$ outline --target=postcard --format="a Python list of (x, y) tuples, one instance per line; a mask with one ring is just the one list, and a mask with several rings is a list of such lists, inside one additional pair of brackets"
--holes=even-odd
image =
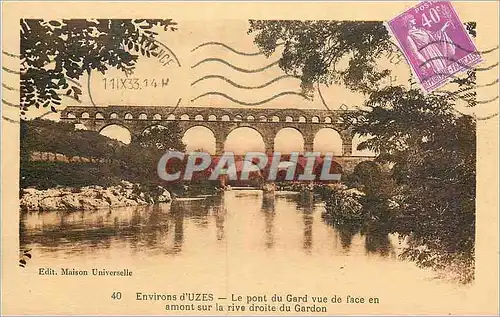
[(2, 247), (2, 315), (125, 315), (302, 315), (498, 315), (498, 79), (498, 2), (457, 1), (281, 2), (85, 2), (6, 1), (2, 7)]

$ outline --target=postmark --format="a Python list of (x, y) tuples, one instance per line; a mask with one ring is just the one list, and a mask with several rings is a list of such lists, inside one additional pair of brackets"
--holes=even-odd
[[(145, 37), (141, 42), (144, 48), (144, 54), (138, 60), (136, 67), (132, 70), (126, 72), (116, 69), (112, 69), (104, 74), (97, 72), (92, 72), (87, 78), (87, 89), (89, 100), (92, 106), (96, 107), (106, 98), (108, 103), (137, 103), (144, 102), (145, 96), (149, 96), (148, 102), (158, 103), (160, 98), (164, 102), (175, 105), (175, 110), (180, 105), (182, 98), (179, 94), (179, 73), (181, 72), (182, 66), (178, 56), (170, 47), (158, 40), (152, 37)], [(150, 98), (155, 95), (157, 98)], [(155, 68), (155, 72), (150, 71)]]
[(483, 60), (475, 45), (457, 14), (451, 3), (447, 1), (424, 1), (402, 13), (387, 23), (388, 28), (396, 39), (414, 74), (426, 92), (430, 92), (444, 85), (453, 75), (467, 70), (478, 64)]

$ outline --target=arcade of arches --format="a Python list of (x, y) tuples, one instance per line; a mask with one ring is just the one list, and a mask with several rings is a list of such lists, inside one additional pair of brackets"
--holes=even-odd
[(69, 106), (61, 112), (61, 120), (78, 124), (89, 130), (97, 131), (120, 140), (126, 143), (143, 133), (148, 127), (165, 124), (170, 121), (174, 121), (178, 124), (188, 151), (202, 150), (212, 154), (221, 154), (225, 151), (231, 151), (240, 154), (248, 151), (289, 153), (294, 152), (331, 152), (341, 160), (352, 162), (366, 160), (371, 160), (373, 156), (358, 152), (353, 157), (353, 147), (359, 142), (348, 126), (343, 126), (341, 114), (349, 110), (330, 110), (286, 108), (282, 109), (248, 108), (189, 107), (153, 106), (109, 106), (103, 107)]
[[(233, 152), (237, 154), (243, 154), (250, 151), (259, 152), (265, 152), (266, 148), (262, 135), (254, 129), (247, 127), (244, 127), (235, 129), (229, 133), (224, 144), (224, 151)], [(186, 145), (186, 151), (203, 151), (212, 154), (216, 154), (216, 139), (214, 134), (209, 128), (202, 126), (193, 126), (185, 131), (182, 140)], [(283, 153), (298, 152), (304, 152), (304, 138), (300, 132), (292, 128), (282, 128), (276, 135), (274, 142), (274, 151)], [(313, 151), (322, 153), (331, 152), (335, 155), (341, 155), (342, 151), (342, 141), (340, 135), (333, 129), (324, 128), (318, 131), (314, 138), (313, 147)], [(111, 138), (116, 139), (126, 144), (131, 143), (131, 134), (128, 129), (119, 125), (112, 124), (103, 128), (100, 133)]]

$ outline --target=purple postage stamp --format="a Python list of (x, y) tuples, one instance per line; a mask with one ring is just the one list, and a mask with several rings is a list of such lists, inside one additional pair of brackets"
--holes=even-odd
[(469, 69), (483, 60), (478, 52), (472, 40), (449, 1), (424, 1), (402, 13), (387, 23), (390, 30), (397, 40), (415, 75), (427, 93), (443, 85), (455, 74)]

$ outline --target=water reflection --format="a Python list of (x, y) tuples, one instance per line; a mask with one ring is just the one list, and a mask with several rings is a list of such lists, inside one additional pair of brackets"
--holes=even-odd
[(261, 209), (264, 216), (265, 224), (265, 238), (266, 236), (265, 242), (266, 248), (273, 248), (274, 244), (274, 230), (275, 208), (275, 197), (274, 193), (263, 193), (262, 205)]
[(354, 236), (360, 232), (360, 228), (358, 225), (350, 223), (346, 223), (337, 225), (334, 226), (338, 231), (342, 247), (345, 251), (348, 251), (352, 243), (353, 239)]
[(389, 238), (389, 234), (384, 232), (374, 231), (376, 232), (369, 232), (365, 233), (365, 248), (367, 253), (378, 253), (383, 256), (392, 256), (392, 257), (396, 256), (394, 249)]
[(330, 219), (324, 219), (324, 222), (334, 227), (340, 239), (341, 245), (344, 251), (348, 252), (353, 242), (354, 237), (358, 235), (364, 236), (364, 247), (366, 255), (373, 254), (377, 254), (386, 257), (386, 256), (395, 257), (396, 253), (390, 238), (390, 231), (387, 225), (387, 223), (370, 221), (363, 223), (352, 221), (333, 221)]
[[(268, 250), (275, 250), (286, 253), (301, 251), (305, 255), (327, 251), (334, 255), (348, 255), (354, 236), (364, 236), (365, 256), (375, 255), (390, 256), (395, 254), (393, 246), (386, 231), (377, 230), (377, 226), (363, 227), (346, 224), (329, 224), (321, 220), (321, 215), (324, 210), (324, 206), (311, 195), (302, 195), (282, 193), (265, 194), (260, 191), (233, 191), (214, 196), (143, 207), (131, 207), (90, 212), (51, 212), (22, 214), (20, 223), (21, 243), (22, 248), (35, 248), (45, 255), (72, 257), (104, 250), (119, 250), (134, 255), (152, 254), (174, 256), (188, 253), (194, 256), (208, 253), (217, 254), (227, 252), (227, 248), (233, 247), (245, 251), (250, 249), (252, 253)], [(340, 247), (335, 247), (330, 244), (332, 234), (340, 237)]]
[(303, 229), (303, 242), (302, 246), (305, 251), (310, 252), (313, 245), (313, 213), (315, 209), (315, 200), (314, 196), (311, 191), (311, 193), (306, 193), (297, 195), (297, 209), (302, 213)]

